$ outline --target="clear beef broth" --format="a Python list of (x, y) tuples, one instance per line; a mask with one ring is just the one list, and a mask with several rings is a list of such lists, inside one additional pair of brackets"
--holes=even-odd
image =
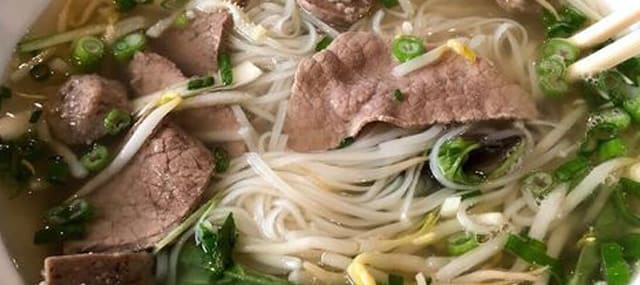
[[(14, 260), (15, 265), (19, 270), (27, 284), (35, 284), (41, 280), (42, 262), (47, 256), (60, 255), (63, 249), (58, 245), (52, 245), (42, 246), (33, 244), (32, 238), (34, 233), (42, 227), (43, 221), (43, 214), (52, 207), (58, 205), (83, 186), (90, 178), (80, 180), (72, 179), (65, 184), (38, 192), (30, 191), (23, 193), (14, 199), (10, 199), (0, 196), (0, 207), (8, 214), (0, 216), (0, 230)], [(525, 28), (529, 39), (528, 45), (520, 50), (510, 50), (504, 47), (509, 44), (498, 45), (501, 49), (496, 54), (484, 51), (496, 57), (496, 66), (506, 77), (525, 85), (529, 83), (522, 79), (522, 75), (514, 71), (513, 66), (517, 66), (518, 62), (511, 64), (506, 62), (513, 59), (515, 54), (531, 57), (523, 60), (534, 60), (536, 54), (532, 52), (545, 38), (545, 29), (541, 23), (540, 15), (534, 14), (510, 14), (501, 9), (492, 0), (474, 1), (472, 5), (464, 1), (452, 1), (448, 4), (442, 4), (437, 1), (433, 1), (443, 19), (468, 17), (507, 18), (516, 21)], [(369, 162), (360, 164), (347, 162), (341, 165), (337, 162), (338, 166), (348, 170), (343, 173), (336, 173), (334, 169), (317, 167), (318, 174), (309, 169), (284, 168), (279, 171), (288, 172), (287, 183), (295, 183), (308, 177), (314, 178), (304, 182), (304, 187), (316, 187), (328, 193), (334, 191), (339, 193), (338, 198), (331, 195), (332, 199), (351, 198), (357, 199), (362, 187), (373, 187), (378, 184), (387, 186), (392, 185), (399, 188), (405, 179), (411, 179), (411, 173), (429, 173), (436, 182), (439, 175), (432, 175), (428, 161), (422, 166), (406, 172), (400, 171), (383, 179), (379, 178), (355, 182), (351, 181), (344, 182), (342, 177), (348, 177), (354, 169), (363, 173), (372, 173), (379, 170)], [(296, 65), (302, 59), (311, 57), (315, 52), (307, 52), (301, 56), (295, 55), (288, 58), (281, 53), (274, 52), (273, 59), (260, 53), (265, 53), (265, 49), (241, 50), (251, 45), (238, 39), (239, 35), (233, 34), (236, 46), (229, 41), (229, 45), (239, 50), (233, 56), (240, 58), (254, 60), (259, 67), (285, 79), (272, 85), (263, 82), (245, 87), (240, 88), (241, 91), (259, 94), (267, 94), (281, 92), (290, 92), (291, 86), (294, 82), (293, 76), (295, 69), (288, 70), (291, 74), (287, 76), (276, 74), (274, 66), (278, 66), (278, 61), (290, 60), (289, 65)], [(47, 105), (46, 97), (54, 96), (61, 86), (67, 79), (67, 75), (54, 72), (47, 81), (39, 82), (28, 77), (17, 82), (7, 80), (6, 85), (14, 91), (13, 98), (2, 102), (2, 113), (6, 116), (19, 111), (29, 110), (35, 103)], [(540, 113), (539, 119), (531, 124), (530, 132), (537, 140), (549, 133), (549, 123), (555, 125), (573, 111), (580, 106), (575, 102), (581, 98), (582, 93), (577, 87), (561, 99), (551, 100), (540, 97), (535, 99)], [(324, 210), (316, 212), (331, 212), (327, 217), (338, 217), (332, 220), (322, 215), (324, 224), (317, 224), (328, 232), (337, 228), (346, 229), (338, 234), (325, 234), (328, 239), (336, 236), (347, 237), (342, 245), (343, 251), (338, 253), (353, 259), (355, 254), (345, 249), (349, 247), (353, 233), (368, 230), (375, 231), (366, 227), (370, 223), (382, 228), (382, 225), (389, 225), (393, 222), (378, 222), (374, 216), (370, 220), (358, 220), (358, 215), (348, 216), (343, 222), (339, 219), (343, 217), (339, 210), (327, 206)], [(571, 229), (561, 255), (557, 258), (562, 263), (567, 265), (562, 269), (570, 272), (577, 260), (580, 253), (580, 247), (576, 246), (584, 235), (593, 224), (584, 224), (574, 218), (588, 214), (591, 203), (597, 202), (597, 198), (588, 198), (584, 203), (589, 205), (582, 205), (573, 211), (572, 220), (565, 221), (576, 225)], [(519, 134), (515, 137), (511, 137), (505, 142), (499, 142), (491, 146), (496, 148), (486, 152), (476, 153), (469, 156), (472, 165), (463, 165), (459, 167), (466, 172), (478, 174), (479, 179), (488, 179), (491, 170), (495, 169), (495, 160), (486, 165), (486, 160), (498, 155), (503, 156), (508, 152), (504, 149), (507, 145), (510, 148), (521, 141), (525, 141), (526, 137)], [(585, 127), (582, 122), (586, 119), (586, 115), (582, 115), (576, 124), (561, 137), (566, 143), (565, 149), (556, 151), (561, 153), (558, 159), (551, 159), (532, 170), (552, 173), (567, 161), (567, 156), (571, 158), (585, 135)], [(53, 0), (45, 12), (34, 24), (28, 36), (48, 35), (57, 32), (58, 18), (67, 0)], [(253, 108), (263, 108), (262, 112), (248, 109), (247, 121), (255, 127), (260, 136), (273, 129), (273, 121), (277, 121), (277, 114), (281, 111), (279, 104), (283, 101), (279, 101), (272, 105), (257, 105)], [(454, 26), (444, 32), (440, 30), (433, 33), (429, 28), (417, 32), (424, 36), (427, 44), (431, 49), (432, 42), (434, 47), (452, 38), (464, 37), (471, 38), (475, 36), (489, 34), (486, 30), (471, 31), (467, 24), (458, 28)], [(324, 257), (319, 250), (312, 248), (293, 252), (285, 257), (298, 258), (294, 261), (310, 263), (330, 272), (334, 281), (337, 276), (348, 276), (353, 279), (352, 272), (348, 272), (345, 268), (334, 267), (319, 261)], [(133, 99), (134, 93), (129, 81), (125, 66), (116, 62), (108, 52), (97, 73), (107, 78), (117, 80), (127, 87), (129, 98)], [(238, 261), (250, 267), (260, 269), (284, 277), (294, 278), (293, 270), (288, 271), (281, 268), (274, 269), (264, 264), (269, 262), (276, 263), (273, 258), (285, 256), (278, 252), (272, 256), (266, 255), (260, 260), (251, 254), (244, 252), (238, 254)], [(131, 11), (118, 14), (121, 18), (135, 16), (143, 16), (152, 23), (169, 15), (170, 11), (165, 10), (155, 3), (139, 7)], [(401, 254), (418, 252), (421, 257), (438, 257), (449, 253), (446, 241), (443, 240), (418, 251), (408, 246), (395, 252)], [(495, 268), (508, 271), (517, 259), (504, 251), (498, 254), (473, 268)], [(280, 11), (273, 7), (279, 6), (274, 3), (272, 7), (266, 6), (264, 10), (256, 9), (249, 15), (270, 28), (274, 28), (273, 21), (268, 19), (269, 15), (265, 14), (268, 9), (285, 13), (284, 7)], [(415, 195), (416, 199), (426, 197), (436, 192), (433, 186), (439, 183), (428, 183), (416, 182), (409, 187), (416, 187)], [(622, 139), (629, 142), (627, 156), (632, 157), (640, 154), (638, 147), (638, 137), (630, 131), (621, 135)], [(503, 211), (490, 202), (480, 207), (469, 210), (469, 214), (478, 215), (488, 212)], [(245, 190), (234, 188), (233, 183), (226, 184), (222, 183), (227, 188), (225, 193), (233, 193), (241, 196), (240, 200), (256, 202), (252, 200), (254, 196), (242, 196)], [(62, 44), (56, 48), (54, 57), (65, 59), (70, 57), (70, 44)], [(101, 143), (112, 149), (122, 144), (124, 137), (100, 138)], [(31, 54), (15, 54), (8, 69), (10, 75), (17, 65), (29, 58)], [(246, 230), (252, 226), (247, 224), (239, 228), (241, 239), (245, 236), (262, 241), (263, 236), (251, 236), (254, 232)], [(406, 205), (400, 201), (393, 207), (388, 207), (374, 213), (376, 217), (385, 215)], [(429, 211), (413, 217), (416, 221), (407, 229), (420, 228), (423, 218), (433, 212)], [(81, 17), (85, 6), (76, 4), (68, 13), (74, 17)], [(382, 128), (375, 127), (367, 128), (362, 133), (372, 134), (374, 138), (377, 131), (390, 129), (389, 125)], [(89, 146), (82, 145), (70, 147), (79, 156), (88, 151)], [(480, 235), (481, 243), (489, 242), (498, 235), (493, 233)], [(514, 201), (527, 200), (515, 194), (497, 199), (501, 201), (506, 200)], [(222, 225), (222, 212), (208, 217), (217, 225)], [(502, 122), (494, 125), (497, 130), (518, 129)], [(85, 24), (105, 23), (105, 16), (97, 16)], [(256, 198), (268, 201), (268, 207), (273, 206), (269, 196), (259, 196), (266, 193), (254, 193)], [(319, 270), (310, 270), (301, 265), (297, 270), (311, 276)], [(227, 204), (222, 206), (229, 207), (235, 207), (244, 211), (249, 202), (239, 204)], [(308, 234), (304, 231), (309, 229), (301, 228), (291, 232), (293, 236)], [(389, 234), (389, 239), (405, 235), (406, 231), (399, 231)], [(259, 214), (246, 210), (247, 215), (256, 219), (265, 218)], [(387, 272), (396, 273), (402, 273), (404, 277), (413, 278), (413, 274), (398, 272), (395, 267)], [(394, 20), (397, 26), (392, 29), (391, 33), (398, 32), (402, 29), (401, 22)], [(309, 163), (317, 166), (327, 162), (328, 157)], [(272, 155), (277, 158), (288, 159), (282, 152), (274, 151)], [(409, 157), (419, 157), (424, 154), (424, 150), (405, 155)], [(316, 277), (305, 279), (304, 274), (300, 273), (296, 280), (321, 280)], [(282, 205), (297, 207), (297, 201), (288, 200)], [(294, 215), (287, 218), (296, 222), (306, 217)], [(289, 38), (285, 35), (281, 35), (286, 43), (294, 42), (293, 37)], [(354, 154), (364, 156), (347, 148), (345, 152), (347, 156)], [(431, 147), (436, 142), (437, 138), (423, 142)], [(451, 128), (441, 130), (441, 134), (449, 132), (458, 126), (454, 124)], [(275, 141), (265, 148), (274, 149), (272, 145), (278, 145), (282, 141)], [(328, 173), (333, 173), (341, 178), (333, 181)], [(360, 25), (357, 29), (369, 31), (371, 28)], [(209, 144), (209, 149), (213, 150), (221, 144)], [(216, 177), (215, 183), (219, 181), (226, 182), (225, 177)], [(0, 189), (4, 190), (11, 186), (4, 185), (0, 180)], [(401, 147), (412, 147), (412, 145), (402, 145), (401, 142), (393, 141)], [(27, 98), (31, 95), (44, 96), (39, 99)], [(194, 129), (201, 127), (201, 122), (194, 122)], [(339, 190), (344, 185), (348, 185), (350, 190)], [(245, 174), (249, 177), (244, 179), (258, 179), (250, 174)], [(272, 186), (268, 184), (255, 184), (266, 188)], [(266, 235), (270, 234), (277, 235), (276, 231), (261, 234)], [(208, 198), (213, 194), (208, 192), (204, 195)], [(244, 245), (244, 251), (253, 244)], [(349, 223), (358, 224), (351, 229)], [(497, 60), (502, 57), (506, 58), (505, 62)], [(633, 202), (631, 206), (637, 208), (638, 204)], [(525, 234), (528, 227), (521, 228)], [(257, 5), (254, 0), (249, 6)], [(269, 141), (268, 136), (264, 136), (265, 141)], [(184, 129), (191, 130), (187, 124)], [(215, 150), (212, 155), (217, 158)], [(385, 203), (389, 202), (377, 201), (376, 203)], [(368, 17), (365, 23), (370, 24)], [(265, 116), (264, 112), (267, 112), (270, 116)], [(263, 242), (273, 242), (271, 239)], [(375, 248), (375, 243), (369, 245)], [(339, 214), (331, 213), (336, 210)], [(289, 1), (291, 5), (296, 1)], [(503, 32), (509, 28), (505, 26)], [(393, 192), (389, 190), (381, 193)], [(221, 136), (222, 131), (216, 135)], [(476, 188), (463, 188), (467, 190)], [(282, 245), (276, 243), (275, 247)], [(242, 146), (242, 152), (246, 148)], [(500, 164), (505, 160), (499, 160)], [(524, 268), (530, 268), (525, 264)], [(321, 158), (323, 153), (318, 154)], [(300, 29), (306, 28), (302, 25)], [(351, 205), (355, 207), (362, 205)], [(261, 220), (264, 224), (268, 222)], [(335, 245), (331, 243), (328, 247)], [(338, 258), (341, 262), (345, 260)], [(247, 166), (237, 166), (241, 168)], [(421, 184), (431, 184), (426, 186)], [(358, 141), (356, 137), (356, 146)], [(242, 168), (246, 170), (251, 168)]]

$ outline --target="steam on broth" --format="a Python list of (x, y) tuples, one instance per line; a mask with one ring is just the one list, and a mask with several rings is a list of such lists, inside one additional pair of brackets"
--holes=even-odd
[(640, 184), (636, 124), (640, 119), (639, 58), (630, 58), (610, 69), (589, 61), (595, 56), (617, 58), (602, 43), (619, 33), (589, 27), (604, 16), (584, 1), (483, 1), (397, 0), (321, 1), (317, 0), (255, 1), (199, 0), (185, 1), (55, 0), (16, 48), (0, 94), (0, 168), (5, 198), (0, 203), (17, 217), (0, 217), (6, 241), (26, 282), (50, 284), (316, 284), (556, 284), (629, 284), (640, 259), (637, 209)]

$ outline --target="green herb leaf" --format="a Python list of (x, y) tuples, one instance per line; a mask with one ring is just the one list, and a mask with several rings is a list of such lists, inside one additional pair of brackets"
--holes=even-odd
[(230, 165), (230, 161), (231, 159), (229, 154), (225, 148), (221, 147), (216, 147), (213, 152), (214, 159), (215, 163), (215, 172), (219, 174), (223, 173), (227, 171)]
[(445, 142), (441, 147), (438, 155), (440, 164), (438, 165), (443, 173), (448, 179), (458, 183), (469, 184), (471, 185), (481, 183), (482, 178), (474, 174), (469, 175), (465, 173), (463, 167), (471, 152), (480, 148), (481, 144), (473, 140), (457, 137)]

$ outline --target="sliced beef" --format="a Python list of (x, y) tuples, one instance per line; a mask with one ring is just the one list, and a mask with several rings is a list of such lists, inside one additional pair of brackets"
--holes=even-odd
[(137, 53), (129, 65), (127, 72), (130, 79), (130, 83), (136, 95), (139, 96), (149, 95), (164, 88), (184, 81), (187, 79), (174, 63), (168, 60), (164, 57), (154, 53), (148, 52), (144, 53)]
[(506, 10), (510, 12), (529, 13), (534, 13), (540, 10), (539, 6), (535, 0), (496, 0), (499, 6)]
[[(138, 96), (147, 95), (166, 87), (186, 80), (186, 78), (178, 68), (172, 62), (161, 56), (153, 53), (137, 53), (129, 66), (128, 73), (131, 85)], [(189, 132), (197, 133), (217, 131), (234, 131), (239, 129), (239, 126), (232, 111), (229, 107), (207, 107), (203, 108), (185, 110), (177, 113), (175, 118), (179, 124)], [(237, 156), (245, 152), (244, 142), (228, 142), (223, 145), (232, 156)]]
[(64, 248), (65, 253), (92, 252), (112, 252), (130, 250), (141, 250), (151, 247), (182, 221), (199, 202), (208, 185), (214, 166), (210, 152), (198, 141), (185, 133), (178, 127), (170, 123), (160, 126), (124, 169), (109, 182), (86, 197), (87, 201), (94, 207), (96, 216), (88, 225), (86, 239), (65, 243)]
[(60, 89), (47, 106), (46, 117), (53, 133), (58, 139), (68, 144), (88, 144), (100, 138), (106, 134), (103, 122), (105, 117), (112, 109), (117, 108), (125, 111), (129, 110), (126, 89), (119, 82), (103, 78), (97, 75), (77, 75), (71, 77)]
[(221, 48), (223, 36), (227, 27), (232, 23), (231, 18), (228, 13), (224, 12), (206, 13), (195, 10), (195, 18), (190, 20), (186, 27), (171, 27), (166, 31), (157, 39), (151, 42), (154, 50), (171, 60), (185, 73), (190, 76), (208, 74), (217, 71), (218, 67), (217, 62), (218, 52)]
[(302, 8), (329, 25), (341, 27), (346, 27), (351, 25), (371, 12), (375, 4), (373, 0), (297, 0), (297, 2)]
[(140, 253), (89, 254), (57, 256), (49, 257), (45, 259), (45, 267), (44, 272), (45, 280), (45, 284), (50, 285), (149, 285), (153, 284), (153, 270), (154, 258), (150, 253)]
[[(296, 73), (284, 131), (289, 135), (289, 147), (298, 151), (322, 150), (337, 147), (343, 138), (355, 136), (367, 124), (373, 122), (386, 122), (403, 128), (422, 127), (437, 123), (462, 123), (487, 120), (510, 119), (528, 119), (537, 116), (535, 103), (530, 95), (518, 85), (505, 78), (488, 60), (480, 58), (474, 63), (454, 53), (449, 53), (438, 62), (399, 78), (394, 77), (390, 72), (397, 64), (391, 55), (390, 41), (366, 32), (351, 32), (341, 34), (327, 49), (301, 62)], [(394, 96), (395, 89), (401, 91), (402, 95)]]

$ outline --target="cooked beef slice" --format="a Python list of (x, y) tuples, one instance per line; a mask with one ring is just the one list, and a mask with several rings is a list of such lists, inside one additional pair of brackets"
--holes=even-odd
[(210, 152), (198, 141), (185, 133), (178, 127), (169, 123), (160, 126), (131, 160), (128, 165), (109, 182), (87, 196), (86, 200), (94, 207), (95, 217), (87, 226), (87, 234), (86, 239), (64, 243), (64, 253), (95, 252), (112, 252), (130, 250), (142, 250), (153, 246), (184, 219), (199, 202), (208, 185), (214, 166)]
[(529, 12), (534, 13), (540, 10), (539, 5), (533, 0), (496, 0), (499, 6), (506, 10), (510, 12), (528, 13)]
[(149, 95), (166, 87), (185, 81), (186, 78), (181, 71), (177, 68), (175, 64), (164, 57), (154, 53), (148, 52), (143, 53), (137, 52), (128, 66), (127, 73), (130, 79), (130, 84), (134, 91), (135, 95), (140, 96)]
[[(480, 58), (474, 63), (454, 53), (448, 53), (438, 62), (399, 78), (391, 74), (393, 68), (398, 64), (392, 57), (389, 41), (367, 32), (350, 32), (341, 34), (326, 50), (300, 62), (296, 73), (284, 131), (289, 135), (289, 148), (299, 151), (324, 150), (337, 147), (343, 138), (355, 136), (367, 124), (373, 122), (386, 122), (404, 128), (423, 127), (437, 123), (461, 123), (490, 120), (534, 118), (537, 114), (535, 103), (531, 96), (519, 86), (505, 78), (488, 60)], [(402, 92), (402, 98), (395, 98), (394, 93), (396, 89)]]
[(148, 253), (143, 252), (139, 253), (85, 254), (58, 256), (54, 256), (46, 258), (44, 272), (45, 280), (45, 284), (50, 285), (147, 285), (153, 284), (153, 271), (154, 257)]
[(129, 110), (126, 90), (124, 86), (118, 82), (103, 78), (97, 75), (76, 75), (71, 77), (62, 85), (57, 94), (52, 97), (46, 107), (46, 118), (55, 137), (68, 144), (88, 144), (100, 138), (106, 134), (103, 121), (105, 117), (112, 109), (117, 108), (125, 111)]
[(152, 41), (152, 48), (160, 54), (166, 57), (177, 65), (188, 76), (209, 74), (218, 70), (217, 58), (226, 28), (232, 24), (231, 18), (227, 12), (223, 12), (207, 13), (195, 10), (195, 18), (191, 19), (186, 27), (171, 27), (167, 30), (158, 38)]
[[(136, 94), (140, 96), (147, 95), (176, 83), (182, 82), (187, 79), (179, 69), (169, 60), (157, 54), (151, 53), (139, 53), (135, 55), (128, 68), (128, 74), (130, 79), (130, 83)], [(234, 131), (239, 129), (239, 126), (232, 111), (229, 107), (204, 107), (206, 108), (191, 109), (178, 112), (175, 117), (178, 123), (189, 132), (198, 133), (216, 131)], [(237, 156), (245, 152), (244, 142), (228, 142), (223, 145), (232, 156)]]
[(363, 17), (370, 13), (375, 4), (373, 0), (297, 0), (298, 5), (310, 13), (317, 18), (330, 25), (341, 27), (346, 27), (351, 25)]

